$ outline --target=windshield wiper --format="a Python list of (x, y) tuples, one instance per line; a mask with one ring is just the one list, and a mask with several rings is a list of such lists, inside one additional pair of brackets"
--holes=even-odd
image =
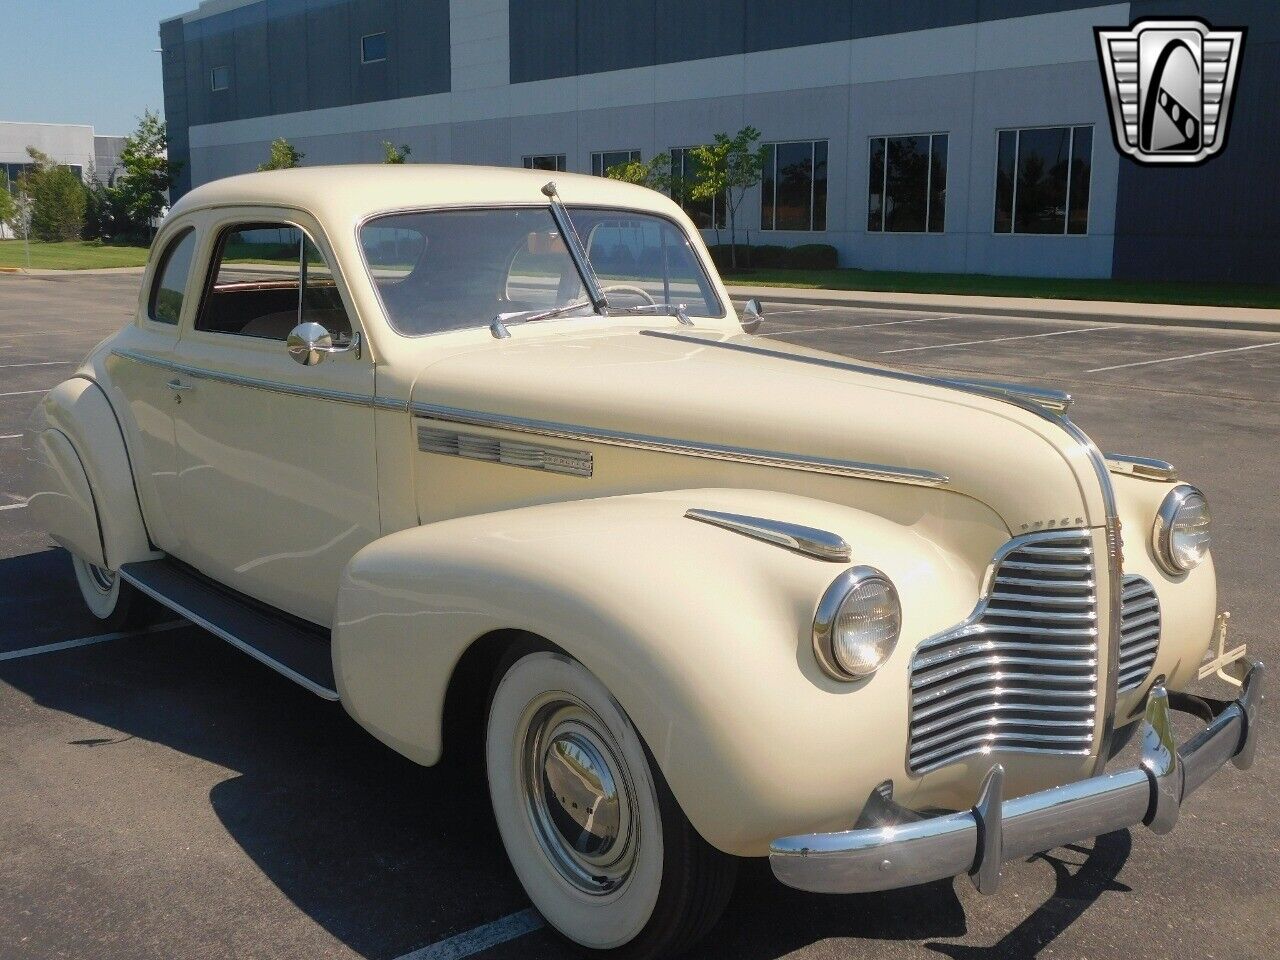
[(588, 298), (584, 297), (556, 307), (538, 310), (522, 311), (497, 314), (490, 323), (490, 330), (495, 339), (505, 339), (510, 337), (508, 323), (531, 322), (552, 319), (581, 308), (592, 306), (592, 301)]
[(693, 325), (693, 321), (688, 317), (686, 303), (673, 304), (666, 301), (627, 307), (614, 307), (608, 306), (604, 309), (607, 316), (644, 315), (653, 315), (675, 317), (683, 325)]

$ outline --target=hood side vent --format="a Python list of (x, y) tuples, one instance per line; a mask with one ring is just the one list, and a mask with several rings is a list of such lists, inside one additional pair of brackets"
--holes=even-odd
[(448, 430), (419, 425), (417, 429), (418, 448), (423, 452), (519, 467), (590, 479), (593, 473), (593, 456), (590, 452), (514, 441), (493, 436)]

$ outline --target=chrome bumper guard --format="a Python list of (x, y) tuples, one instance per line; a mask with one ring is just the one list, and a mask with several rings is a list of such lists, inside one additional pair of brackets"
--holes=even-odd
[[(886, 890), (930, 882), (968, 873), (979, 891), (990, 894), (998, 888), (1002, 863), (1142, 823), (1161, 835), (1175, 828), (1181, 803), (1229, 760), (1246, 770), (1255, 758), (1258, 708), (1263, 698), (1264, 665), (1245, 659), (1235, 664), (1244, 674), (1240, 698), (1230, 702), (1169, 693), (1160, 685), (1151, 689), (1142, 723), (1142, 758), (1141, 765), (1006, 801), (1001, 797), (1005, 770), (997, 763), (986, 774), (971, 810), (872, 828), (782, 838), (771, 844), (770, 862), (777, 879), (792, 887), (812, 892), (851, 893)], [(1171, 708), (1206, 719), (1207, 725), (1180, 747), (1175, 741), (1171, 722)]]

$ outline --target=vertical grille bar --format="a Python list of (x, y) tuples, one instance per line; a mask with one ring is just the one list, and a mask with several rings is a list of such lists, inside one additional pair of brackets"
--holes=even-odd
[(1011, 540), (996, 556), (988, 592), (967, 622), (921, 643), (913, 658), (911, 670), (912, 704), (908, 763), (912, 772), (924, 773), (976, 753), (1000, 750), (1084, 754), (1090, 751), (1097, 719), (1099, 676), (1097, 573), (1089, 530), (1070, 529), (1033, 533)]

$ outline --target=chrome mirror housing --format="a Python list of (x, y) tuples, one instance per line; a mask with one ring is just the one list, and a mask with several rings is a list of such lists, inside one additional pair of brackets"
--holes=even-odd
[(360, 357), (360, 333), (353, 333), (349, 342), (339, 346), (334, 346), (331, 334), (322, 324), (308, 321), (298, 324), (288, 335), (286, 345), (289, 355), (297, 362), (305, 366), (319, 365), (326, 355), (353, 352)]
[(303, 322), (294, 327), (287, 337), (286, 343), (289, 354), (297, 362), (305, 366), (318, 365), (333, 348), (332, 337), (323, 325), (313, 322)]
[(745, 303), (741, 316), (741, 326), (746, 333), (755, 333), (760, 327), (763, 320), (763, 308), (761, 302), (758, 298), (751, 298)]

